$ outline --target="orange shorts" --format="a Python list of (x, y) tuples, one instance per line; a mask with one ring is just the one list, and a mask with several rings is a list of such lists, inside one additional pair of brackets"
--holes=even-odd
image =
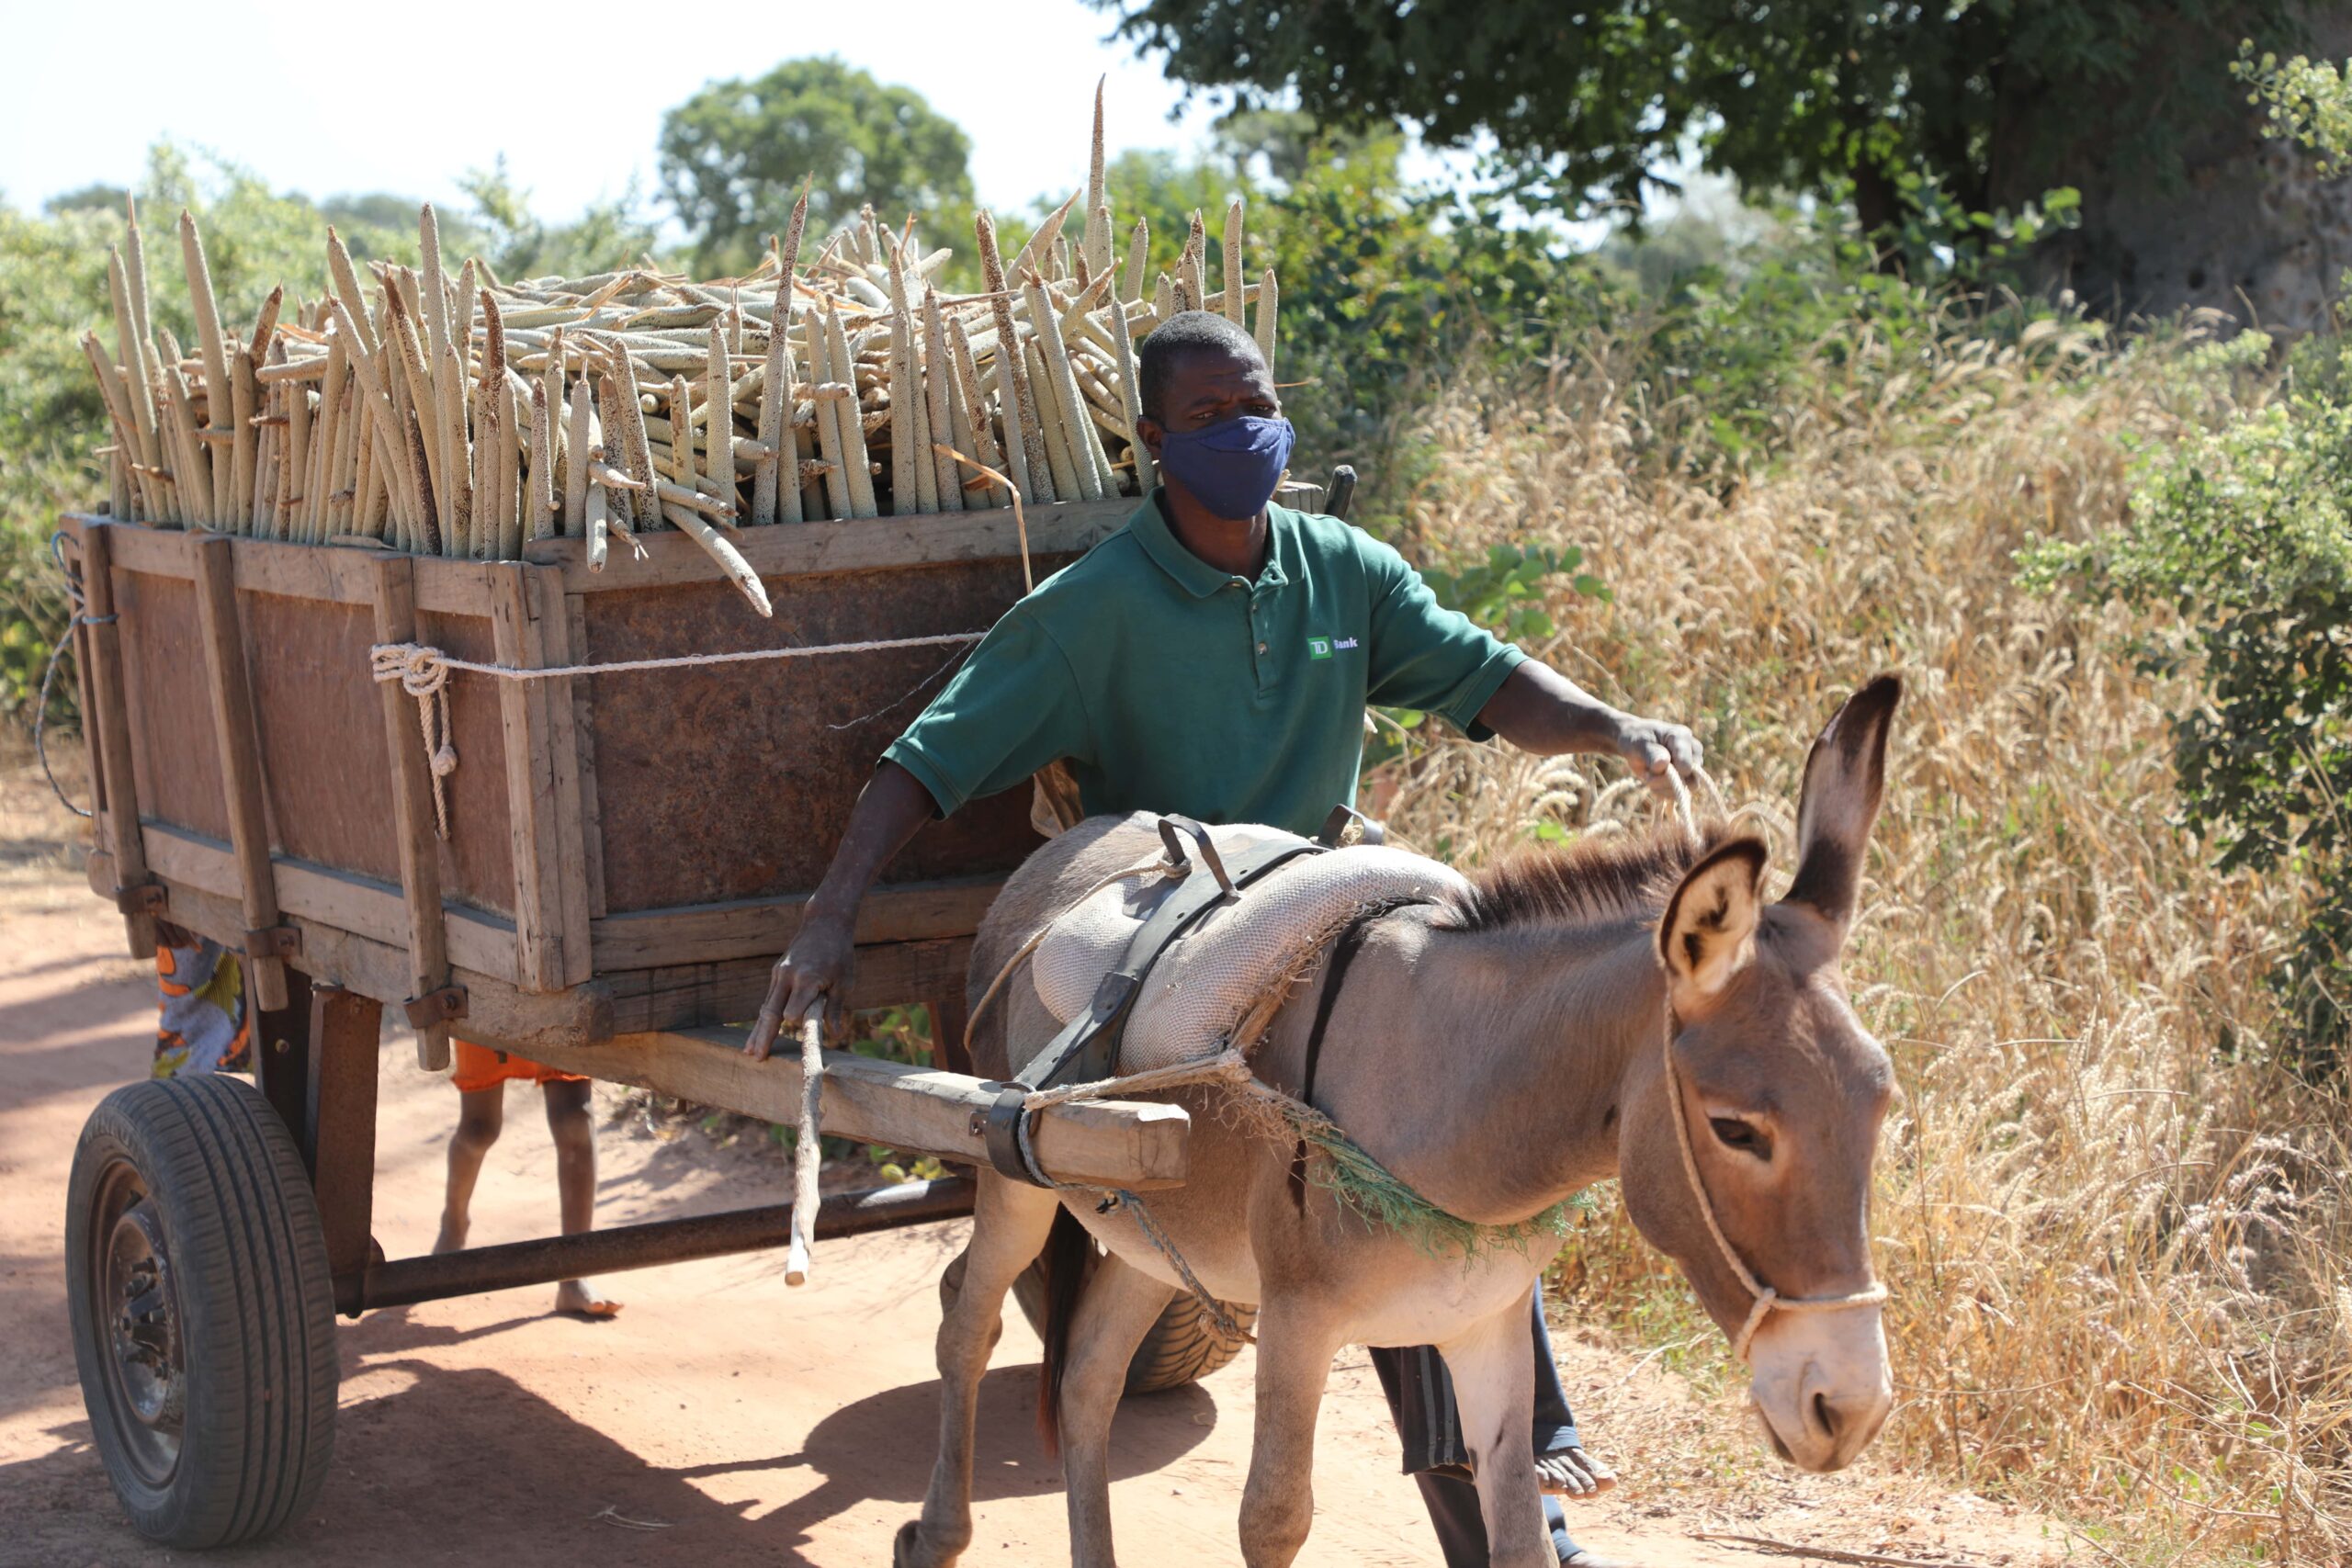
[(588, 1080), (583, 1076), (562, 1071), (521, 1056), (497, 1051), (459, 1039), (453, 1039), (453, 1069), (450, 1081), (461, 1092), (492, 1088), (509, 1081), (531, 1084)]

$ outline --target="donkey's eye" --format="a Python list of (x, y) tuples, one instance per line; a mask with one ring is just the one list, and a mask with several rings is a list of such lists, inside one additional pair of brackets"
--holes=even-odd
[(1726, 1147), (1753, 1156), (1760, 1160), (1769, 1160), (1771, 1153), (1770, 1140), (1763, 1131), (1747, 1121), (1728, 1117), (1710, 1118), (1710, 1127), (1717, 1140)]

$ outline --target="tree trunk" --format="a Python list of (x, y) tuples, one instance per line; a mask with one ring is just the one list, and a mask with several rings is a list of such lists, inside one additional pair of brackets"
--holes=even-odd
[[(2088, 309), (2111, 319), (2165, 316), (2187, 310), (2214, 310), (2243, 325), (2297, 333), (2324, 328), (2352, 252), (2352, 178), (2321, 179), (2303, 150), (2260, 135), (2263, 114), (2233, 85), (2203, 125), (2176, 123), (2180, 152), (2179, 177), (2168, 181), (2132, 167), (2131, 132), (2120, 118), (2052, 155), (1996, 161), (1991, 201), (2014, 211), (2057, 186), (2074, 186), (2083, 193), (2082, 225), (2044, 241), (2027, 264), (2027, 281), (2047, 291), (2068, 288)], [(2352, 19), (2334, 6), (2308, 17), (2307, 53), (2342, 60), (2352, 51)], [(2030, 135), (1995, 137), (2005, 149), (2032, 142)], [(2032, 106), (2020, 103), (2015, 112), (2030, 117)]]

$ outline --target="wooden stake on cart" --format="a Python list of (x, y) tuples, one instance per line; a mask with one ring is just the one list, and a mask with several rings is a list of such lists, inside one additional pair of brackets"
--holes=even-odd
[(803, 1089), (796, 1154), (796, 1186), (786, 1278), (788, 1287), (806, 1283), (810, 1267), (810, 1249), (820, 1201), (820, 1135), (819, 1123), (822, 1067), (822, 1010), (802, 1020), (800, 1030)]
[(284, 958), (294, 932), (280, 923), (261, 768), (258, 726), (252, 697), (241, 616), (236, 599), (231, 539), (221, 534), (191, 536), (201, 635), (232, 843), (247, 930), (243, 944), (247, 976), (257, 1009), (278, 1011), (288, 1006)]

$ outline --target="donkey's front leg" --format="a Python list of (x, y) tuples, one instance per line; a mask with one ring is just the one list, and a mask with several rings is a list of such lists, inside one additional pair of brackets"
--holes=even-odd
[(1073, 1568), (1112, 1568), (1115, 1561), (1110, 1506), (1109, 1445), (1112, 1422), (1136, 1351), (1171, 1298), (1173, 1289), (1112, 1256), (1105, 1256), (1088, 1281), (1074, 1311), (1057, 1412), (1062, 1448)]
[(982, 1172), (979, 1176), (972, 1237), (960, 1258), (961, 1279), (952, 1291), (943, 1288), (944, 1316), (935, 1345), (942, 1401), (938, 1454), (920, 1520), (902, 1525), (894, 1545), (893, 1568), (950, 1568), (968, 1544), (972, 1534), (970, 1498), (978, 1388), (1000, 1335), (1001, 1303), (1013, 1280), (1043, 1249), (1059, 1202), (1054, 1193)]
[(1246, 1568), (1287, 1568), (1308, 1538), (1313, 1517), (1312, 1467), (1316, 1422), (1334, 1357), (1343, 1342), (1343, 1334), (1329, 1315), (1295, 1300), (1272, 1295), (1262, 1305), (1257, 1329), (1256, 1410), (1250, 1464), (1239, 1517), (1240, 1543)]
[(1493, 1568), (1556, 1568), (1557, 1560), (1544, 1526), (1544, 1515), (1532, 1449), (1533, 1361), (1523, 1295), (1504, 1310), (1471, 1326), (1464, 1335), (1439, 1346), (1454, 1386), (1463, 1436), (1471, 1457)]

